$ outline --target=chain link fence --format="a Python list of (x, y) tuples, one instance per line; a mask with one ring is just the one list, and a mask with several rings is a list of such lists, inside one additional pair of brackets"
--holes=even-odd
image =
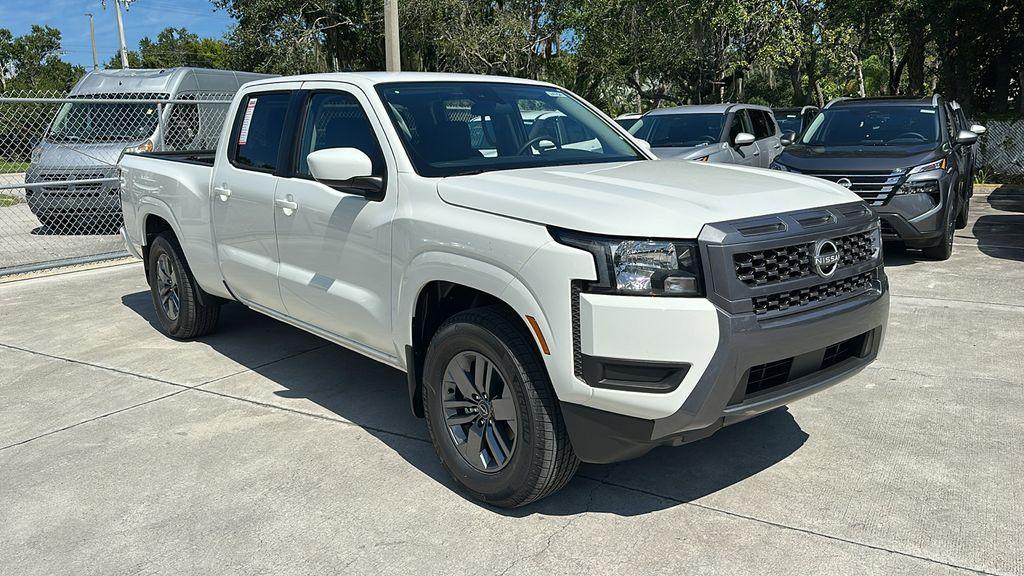
[(121, 222), (118, 161), (123, 151), (170, 151), (215, 149), (233, 93), (193, 93), (172, 99), (165, 95), (117, 93), (70, 97), (61, 93), (13, 93), (0, 94), (0, 275), (116, 257), (126, 254), (118, 232)]
[(985, 171), (987, 176), (999, 179), (1006, 179), (1017, 180), (1024, 179), (1024, 118), (1013, 120), (1005, 120), (981, 122), (986, 126), (987, 130), (980, 140), (979, 168)]

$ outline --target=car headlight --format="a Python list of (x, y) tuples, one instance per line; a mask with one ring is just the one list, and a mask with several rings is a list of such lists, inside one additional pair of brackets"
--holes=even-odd
[(770, 169), (782, 171), (786, 172), (799, 173), (798, 171), (792, 168), (780, 163), (776, 161), (772, 161), (770, 165)]
[(666, 296), (703, 296), (703, 289), (697, 243), (691, 240), (638, 239), (605, 237), (558, 229), (551, 229), (552, 236), (560, 243), (590, 252), (594, 257), (598, 279), (588, 287), (591, 292), (631, 295)]
[(880, 226), (880, 222), (871, 230), (870, 239), (872, 250), (872, 259), (880, 259), (882, 255), (882, 249), (883, 245)]
[(709, 155), (705, 155), (697, 158), (693, 158), (692, 161), (698, 162), (702, 162), (706, 163), (709, 162)]
[(908, 174), (910, 175), (933, 170), (945, 170), (947, 166), (947, 161), (946, 157), (941, 159), (927, 164), (917, 166), (911, 169)]
[(154, 143), (152, 139), (147, 139), (139, 145), (125, 148), (123, 153), (133, 153), (135, 154), (152, 152), (155, 147)]

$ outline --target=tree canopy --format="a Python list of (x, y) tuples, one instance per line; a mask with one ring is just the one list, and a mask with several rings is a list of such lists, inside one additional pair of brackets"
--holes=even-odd
[[(566, 86), (613, 112), (640, 111), (663, 105), (728, 101), (748, 101), (780, 106), (824, 103), (835, 97), (942, 93), (974, 113), (1024, 112), (1024, 3), (1019, 0), (399, 0), (403, 69), (499, 74), (549, 80)], [(201, 38), (183, 28), (166, 28), (153, 39), (145, 38), (129, 56), (132, 67), (200, 66), (285, 74), (354, 70), (378, 70), (384, 67), (383, 0), (210, 0), (238, 21), (223, 39)], [(32, 33), (16, 39), (0, 28), (0, 64), (4, 83), (61, 82), (82, 71), (59, 62), (60, 32), (48, 27), (34, 27)], [(108, 65), (119, 67), (116, 55)]]

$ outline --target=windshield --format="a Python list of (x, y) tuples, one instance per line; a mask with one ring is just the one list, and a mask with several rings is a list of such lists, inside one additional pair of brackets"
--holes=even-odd
[(663, 114), (645, 116), (630, 130), (633, 135), (650, 143), (652, 147), (689, 147), (700, 146), (720, 142), (725, 115), (720, 113), (693, 113), (691, 114)]
[(938, 142), (939, 136), (938, 116), (935, 108), (916, 106), (857, 106), (853, 107), (823, 110), (810, 125), (801, 140), (803, 144), (819, 146), (907, 146)]
[(554, 87), (507, 83), (461, 82), (382, 83), (377, 89), (400, 136), (417, 173), (424, 176), (447, 176), (519, 168), (641, 160), (645, 159), (627, 140), (574, 97)]
[[(55, 142), (136, 142), (152, 136), (156, 130), (158, 123), (156, 102), (148, 103), (127, 103), (114, 100), (109, 103), (65, 103), (59, 110), (48, 135), (48, 139)], [(132, 98), (144, 98), (147, 96), (132, 94)]]
[(775, 118), (782, 133), (791, 132), (799, 134), (801, 130), (802, 118), (800, 112), (775, 112)]

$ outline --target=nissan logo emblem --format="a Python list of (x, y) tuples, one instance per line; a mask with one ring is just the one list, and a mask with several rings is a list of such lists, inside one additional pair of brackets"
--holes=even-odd
[(837, 246), (831, 240), (820, 240), (815, 243), (812, 261), (814, 271), (820, 276), (824, 278), (830, 278), (836, 271), (840, 261), (841, 255)]
[(851, 188), (852, 184), (851, 180), (848, 178), (843, 178), (837, 179), (836, 183), (841, 186), (848, 189)]

